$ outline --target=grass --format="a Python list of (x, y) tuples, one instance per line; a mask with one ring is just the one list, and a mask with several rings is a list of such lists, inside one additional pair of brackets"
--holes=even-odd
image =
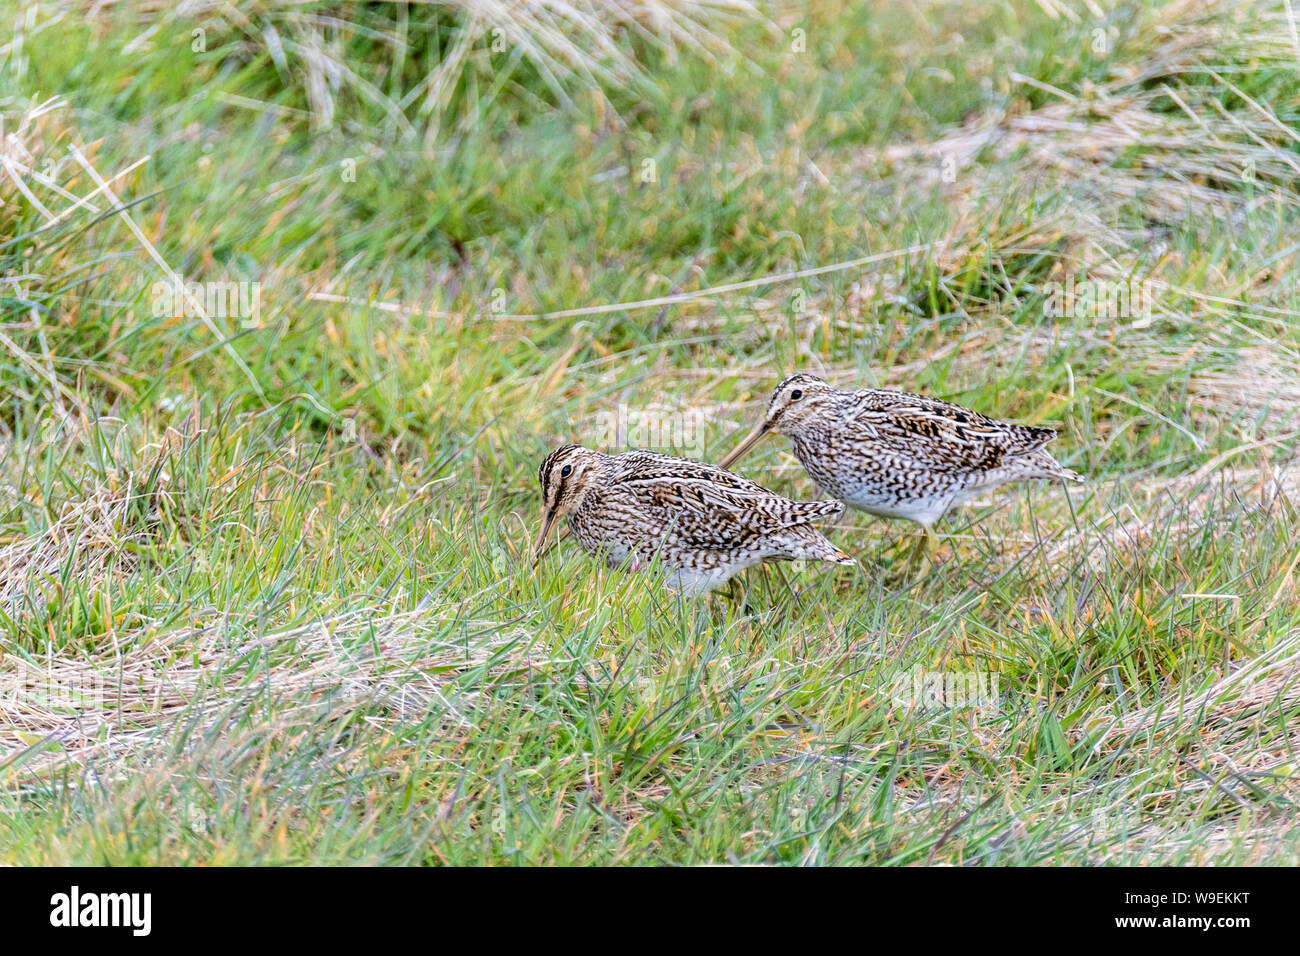
[[(1299, 197), (1300, 76), (1285, 2), (862, 4), (627, 3), (555, 38), (552, 7), (519, 24), (490, 4), (100, 4), (47, 0), (0, 11), (21, 28), (0, 53), (0, 395), (0, 863), (557, 863), (1080, 864), (1293, 863), (1300, 702)], [(1010, 419), (1058, 426), (1057, 457), (1089, 478), (1083, 487), (1011, 487), (945, 520), (941, 566), (919, 580), (902, 566), (914, 529), (850, 514), (830, 534), (859, 567), (794, 569), (795, 598), (771, 571), (749, 572), (748, 607), (667, 597), (647, 576), (605, 572), (566, 541), (531, 574), (523, 560), (538, 518), (537, 463), (558, 442), (593, 439), (613, 408), (690, 411), (705, 459), (726, 453), (782, 376), (794, 370), (937, 395)], [(150, 251), (186, 280), (258, 282), (257, 315), (156, 314), (153, 285), (168, 276)], [(1159, 293), (1149, 316), (1046, 315), (1050, 282), (1148, 280)], [(810, 497), (813, 487), (783, 443), (770, 439), (738, 468), (781, 492)], [(978, 673), (997, 690), (982, 706), (941, 706), (914, 688)], [(494, 28), (534, 40), (491, 49)]]

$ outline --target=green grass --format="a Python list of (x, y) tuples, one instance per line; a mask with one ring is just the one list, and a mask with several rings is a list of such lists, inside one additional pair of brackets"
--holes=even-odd
[[(624, 28), (594, 79), (546, 70), (477, 36), (438, 106), (417, 93), (459, 43), (465, 17), (450, 6), (236, 3), (256, 29), (210, 12), (154, 19), (123, 3), (89, 17), (68, 0), (40, 3), (20, 50), (0, 50), (5, 154), (56, 225), (0, 171), (0, 863), (1294, 863), (1300, 668), (1299, 296), (1300, 82), (1281, 4), (1102, 4), (1107, 16), (1050, 17), (1039, 3), (769, 6), (672, 51)], [(850, 514), (830, 534), (859, 567), (794, 569), (794, 596), (771, 570), (749, 572), (747, 605), (671, 598), (647, 576), (606, 572), (566, 541), (531, 573), (524, 558), (539, 516), (536, 465), (559, 442), (591, 439), (612, 408), (699, 410), (705, 459), (725, 455), (780, 378), (796, 369), (944, 397), (1008, 419), (1059, 426), (1057, 457), (1089, 478), (1083, 487), (1012, 487), (945, 519), (942, 565), (919, 579), (902, 560), (915, 529)], [(153, 315), (152, 287), (164, 273), (102, 196), (80, 211), (34, 174), (87, 198), (95, 188), (69, 143), (107, 180), (119, 198), (160, 256), (187, 279), (260, 282), (256, 318)], [(1161, 292), (1151, 316), (1046, 318), (1046, 284), (1069, 277), (1153, 279)], [(935, 707), (898, 694), (916, 673), (996, 679), (990, 706)], [(672, 303), (558, 319), (545, 313), (681, 294), (875, 255), (877, 263)], [(737, 469), (792, 496), (814, 491), (783, 443), (771, 439)], [(361, 80), (322, 86), (305, 54), (278, 62), (265, 25), (296, 49), (315, 43)], [(352, 29), (320, 26), (309, 13), (356, 21)]]

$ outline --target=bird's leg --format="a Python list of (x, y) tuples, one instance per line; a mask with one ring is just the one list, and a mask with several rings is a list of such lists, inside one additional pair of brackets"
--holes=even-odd
[(925, 536), (925, 546), (927, 559), (933, 562), (937, 556), (940, 549), (940, 542), (931, 525), (924, 525)]
[(916, 565), (923, 575), (934, 567), (936, 557), (940, 547), (940, 543), (932, 527), (927, 524), (922, 526), (924, 535), (916, 540), (909, 562)]
[(731, 598), (732, 582), (728, 581), (725, 588), (710, 590), (706, 598), (706, 605), (710, 611), (713, 609), (715, 599), (720, 600), (728, 600)]
[[(732, 578), (727, 581), (725, 589), (714, 592), (720, 598), (737, 604), (738, 606), (742, 604), (743, 594), (738, 593), (739, 589), (736, 578)], [(709, 597), (712, 598), (712, 592)]]
[(750, 604), (748, 599), (750, 591), (750, 576), (747, 574), (741, 577), (744, 583), (737, 585), (740, 592), (737, 599), (737, 606), (742, 615), (751, 615), (755, 612)]
[(778, 576), (792, 597), (797, 608), (803, 609), (798, 593), (793, 586), (779, 565), (773, 562), (772, 566)]

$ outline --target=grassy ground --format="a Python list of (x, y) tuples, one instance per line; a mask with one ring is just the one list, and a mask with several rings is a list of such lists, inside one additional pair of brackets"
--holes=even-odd
[[(9, 1), (1, 17), (16, 33), (0, 50), (0, 384), (0, 863), (1294, 863), (1300, 706), (1300, 292), (1300, 44), (1288, 2), (803, 4), (637, 3), (571, 25), (506, 4), (86, 3)], [(831, 533), (859, 567), (795, 569), (793, 595), (771, 572), (749, 572), (748, 606), (674, 600), (641, 576), (605, 572), (566, 541), (531, 575), (523, 557), (538, 518), (537, 464), (550, 447), (599, 434), (611, 408), (694, 426), (680, 436), (706, 459), (724, 455), (782, 376), (797, 368), (851, 384), (915, 390), (1063, 432), (1053, 449), (1087, 484), (1009, 488), (946, 519), (941, 566), (918, 580), (898, 556), (915, 529), (850, 514)], [(1150, 314), (1046, 313), (1052, 284), (1071, 278), (1154, 288)], [(175, 271), (196, 282), (258, 282), (255, 315), (156, 307), (156, 283)], [(772, 439), (737, 469), (793, 496), (814, 491), (783, 443)], [(919, 688), (976, 674), (988, 699), (939, 702)]]

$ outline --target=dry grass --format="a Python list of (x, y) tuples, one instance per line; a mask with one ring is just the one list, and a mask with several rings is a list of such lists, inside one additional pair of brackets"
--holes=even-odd
[[(450, 728), (472, 726), (478, 684), (500, 683), (557, 663), (532, 652), (528, 635), (498, 628), (495, 622), (448, 619), (424, 609), (401, 613), (357, 611), (265, 634), (238, 620), (215, 620), (202, 626), (172, 630), (136, 643), (122, 653), (97, 659), (51, 655), (29, 660), (11, 653), (0, 660), (0, 753), (8, 754), (0, 769), (27, 780), (70, 765), (85, 770), (110, 760), (131, 765), (181, 731), (177, 721), (207, 709), (215, 715), (247, 698), (289, 720), (295, 710), (326, 708), (339, 721), (363, 705), (372, 723), (385, 713), (389, 724), (437, 709)], [(445, 639), (452, 623), (489, 635), (471, 642)], [(475, 673), (470, 687), (452, 686), (467, 672)]]
[[(214, 43), (233, 30), (244, 57), (251, 60), (269, 50), (277, 68), (300, 85), (311, 122), (316, 129), (332, 128), (348, 99), (378, 110), (389, 130), (407, 139), (416, 137), (416, 122), (431, 122), (424, 134), (425, 146), (436, 147), (446, 132), (463, 131), (477, 116), (456, 114), (464, 105), (464, 87), (477, 80), (493, 86), (488, 51), (512, 63), (522, 58), (557, 102), (572, 108), (577, 91), (598, 96), (613, 121), (619, 121), (603, 90), (641, 88), (647, 81), (643, 66), (623, 41), (628, 35), (673, 60), (682, 49), (709, 58), (735, 59), (726, 31), (744, 22), (763, 21), (758, 8), (747, 0), (525, 0), (418, 0), (418, 5), (446, 11), (446, 47), (431, 69), (396, 97), (385, 90), (382, 76), (372, 75), (357, 60), (353, 47), (358, 42), (373, 44), (399, 70), (419, 43), (412, 43), (409, 31), (418, 19), (398, 3), (371, 4), (365, 11), (301, 0), (185, 0), (179, 4), (132, 3), (132, 11), (147, 28), (128, 44), (127, 51), (147, 51), (167, 22), (201, 22)], [(105, 19), (117, 14), (121, 3), (62, 0), (51, 15), (29, 28), (40, 31), (63, 18), (90, 15)], [(227, 102), (260, 109), (266, 105), (231, 96)]]
[[(749, 3), (450, 3), (442, 59), (411, 79), (398, 5), (377, 4), (346, 25), (324, 4), (143, 5), (130, 42), (147, 62), (180, 18), (204, 11), (232, 64), (270, 55), (265, 89), (217, 90), (193, 142), (217, 130), (215, 155), (272, 199), (238, 202), (213, 226), (205, 167), (142, 160), (109, 137), (93, 152), (55, 101), (33, 100), (4, 143), (0, 223), (63, 241), (3, 260), (3, 282), (25, 298), (0, 326), (4, 381), (18, 400), (0, 416), (0, 608), (11, 640), (0, 658), (0, 777), (23, 802), (16, 859), (151, 862), (343, 861), (1228, 862), (1286, 859), (1300, 681), (1296, 348), (1296, 140), (1288, 107), (1245, 94), (1260, 72), (1295, 66), (1283, 3), (1240, 21), (1231, 3), (1174, 3), (1106, 35), (1118, 55), (1103, 82), (1020, 75), (943, 136), (802, 146), (798, 134), (678, 130), (678, 113), (711, 115), (659, 60), (726, 72), (755, 51), (732, 43), (732, 24), (769, 29)], [(1054, 450), (1090, 478), (1081, 489), (1006, 490), (951, 518), (941, 569), (917, 581), (889, 548), (910, 529), (854, 516), (834, 532), (861, 557), (857, 571), (796, 577), (799, 600), (758, 573), (747, 607), (668, 604), (640, 579), (605, 572), (563, 547), (534, 575), (519, 564), (536, 507), (535, 456), (555, 439), (588, 436), (620, 404), (650, 417), (695, 411), (712, 456), (753, 420), (779, 375), (797, 366), (839, 382), (920, 390), (1063, 431)], [(520, 43), (507, 94), (590, 114), (591, 126), (547, 149), (605, 152), (570, 179), (528, 166), (552, 191), (539, 199), (494, 167), (461, 198), (448, 178), (408, 186), (422, 197), (597, 211), (562, 222), (566, 259), (550, 256), (547, 216), (500, 214), (459, 257), (439, 257), (430, 233), (366, 233), (382, 255), (333, 258), (344, 236), (301, 211), (400, 223), (409, 189), (291, 191), (334, 163), (332, 135), (497, 148), (475, 125), (501, 101), (465, 93), (488, 69), (490, 30), (500, 25)], [(270, 317), (255, 327), (134, 319), (117, 296), (162, 269), (210, 269), (221, 245), (261, 257)], [(1155, 280), (1161, 295), (1150, 315), (1048, 322), (1040, 301), (1046, 281), (1077, 274)], [(888, 688), (914, 668), (997, 674), (1003, 695), (991, 710), (896, 705)], [(243, 166), (223, 138), (251, 121), (250, 153), (291, 142), (308, 156), (299, 168)], [(778, 128), (796, 97), (833, 94), (799, 85), (798, 68), (775, 56), (764, 63)], [(795, 461), (774, 441), (744, 469), (784, 490), (809, 490)], [(661, 112), (616, 118), (608, 103), (650, 80), (668, 89)], [(44, 4), (23, 38), (57, 35), (85, 3)], [(73, 264), (105, 257), (107, 278), (84, 296), (59, 285)], [(628, 181), (642, 151), (663, 159), (660, 192)], [(113, 216), (97, 178), (126, 200), (162, 185), (157, 198)], [(151, 828), (163, 834), (151, 859), (120, 848)], [(45, 177), (43, 162), (71, 141), (83, 154)], [(485, 304), (493, 274), (514, 299), (506, 313)], [(746, 273), (759, 235), (780, 251)], [(1085, 14), (1052, 2), (1057, 25)], [(813, 27), (853, 11), (815, 9)], [(297, 266), (318, 245), (325, 266)], [(787, 31), (802, 13), (772, 14)], [(390, 68), (411, 82), (375, 83)], [(199, 803), (205, 827), (184, 826)]]

